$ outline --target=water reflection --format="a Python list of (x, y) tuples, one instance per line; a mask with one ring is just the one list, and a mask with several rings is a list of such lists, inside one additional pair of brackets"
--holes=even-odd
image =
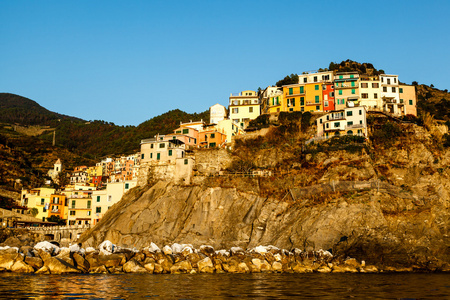
[(280, 299), (305, 298), (330, 299), (342, 298), (387, 299), (450, 299), (450, 274), (292, 274), (229, 274), (197, 275), (142, 275), (138, 274), (124, 275), (26, 275), (7, 273), (0, 273), (0, 294), (2, 298), (59, 299), (137, 299), (153, 297), (169, 299), (232, 298), (261, 298), (268, 299), (273, 298)]

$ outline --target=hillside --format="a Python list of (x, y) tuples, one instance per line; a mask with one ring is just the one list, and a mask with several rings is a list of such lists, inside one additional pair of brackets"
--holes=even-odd
[(75, 122), (82, 122), (83, 120), (73, 117), (66, 116), (58, 113), (52, 112), (41, 106), (36, 102), (30, 99), (18, 95), (7, 93), (0, 93), (0, 123), (18, 124), (25, 125), (51, 125), (60, 120), (69, 120)]

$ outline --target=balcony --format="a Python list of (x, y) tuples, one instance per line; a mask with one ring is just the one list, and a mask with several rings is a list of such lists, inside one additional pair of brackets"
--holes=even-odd
[(335, 89), (343, 89), (352, 88), (354, 89), (359, 88), (358, 84), (353, 85), (353, 86), (350, 84), (346, 84), (342, 83), (341, 85), (337, 84), (336, 83)]
[(320, 107), (321, 103), (320, 102), (310, 101), (306, 101), (306, 106), (317, 106), (319, 105)]
[(356, 124), (352, 125), (348, 125), (347, 124), (346, 129), (353, 129), (364, 128), (364, 125), (362, 124)]
[(328, 120), (326, 120), (326, 122), (329, 121), (344, 120), (345, 120), (345, 119), (344, 115), (337, 115), (333, 116), (330, 116)]

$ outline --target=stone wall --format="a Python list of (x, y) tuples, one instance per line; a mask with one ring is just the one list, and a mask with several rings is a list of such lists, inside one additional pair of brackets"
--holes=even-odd
[(230, 166), (232, 162), (232, 158), (231, 154), (228, 150), (224, 149), (207, 149), (203, 150), (199, 150), (195, 151), (195, 158), (194, 173), (202, 175), (212, 175), (217, 174), (221, 171), (226, 170)]

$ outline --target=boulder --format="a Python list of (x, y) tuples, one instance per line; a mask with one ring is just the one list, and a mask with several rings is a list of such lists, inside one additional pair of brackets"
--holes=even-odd
[(2, 268), (9, 271), (14, 264), (17, 259), (22, 260), (18, 257), (21, 256), (16, 252), (17, 253), (12, 253), (0, 254), (0, 268)]
[(35, 274), (50, 274), (50, 271), (48, 267), (46, 266), (44, 266), (42, 267), (35, 272)]
[(317, 272), (322, 273), (329, 273), (333, 270), (326, 265), (322, 265), (324, 266), (320, 266), (317, 270)]
[(126, 273), (147, 273), (147, 271), (137, 260), (133, 259), (129, 260), (131, 261), (126, 262), (123, 266), (123, 271)]
[(377, 273), (378, 271), (377, 267), (373, 265), (369, 265), (362, 267), (360, 270), (360, 272), (365, 273)]
[(148, 263), (144, 265), (144, 267), (147, 271), (148, 273), (153, 274), (153, 273), (155, 269), (155, 263)]
[(59, 247), (47, 241), (43, 241), (36, 244), (34, 247), (35, 250), (42, 250), (50, 254), (51, 255), (56, 255), (59, 253), (60, 249)]
[(58, 274), (77, 273), (81, 273), (81, 271), (77, 269), (74, 265), (68, 263), (62, 259), (55, 257), (51, 257), (50, 259), (46, 260), (44, 260), (44, 267), (47, 267), (51, 274)]
[(164, 271), (164, 269), (160, 264), (156, 263), (155, 262), (154, 267), (153, 273), (156, 274), (162, 274)]
[(199, 273), (213, 273), (215, 269), (213, 264), (210, 258), (208, 257), (207, 257), (202, 260), (198, 261), (198, 269)]
[(39, 257), (34, 257), (26, 256), (24, 261), (25, 261), (26, 264), (30, 266), (35, 270), (37, 270), (43, 267), (44, 264), (42, 259)]
[(231, 255), (234, 255), (243, 254), (246, 252), (240, 247), (232, 247), (230, 250)]
[(192, 267), (188, 260), (187, 262), (186, 260), (177, 263), (173, 265), (172, 266), (170, 269), (170, 273), (172, 274), (189, 273), (192, 269)]
[(166, 246), (163, 247), (162, 252), (166, 255), (173, 254), (172, 248), (170, 248), (170, 247), (166, 245)]
[(123, 266), (127, 261), (126, 255), (122, 253), (113, 253), (115, 254), (105, 255), (98, 255), (97, 260), (98, 264), (105, 265), (106, 268), (113, 267)]
[(54, 257), (56, 257), (62, 260), (63, 260), (69, 264), (74, 265), (73, 261), (71, 257), (71, 252), (69, 248), (60, 248), (60, 250), (59, 254)]
[(237, 267), (237, 273), (250, 273), (250, 270), (246, 263), (242, 262), (243, 263), (239, 263)]
[(32, 267), (21, 260), (17, 260), (13, 265), (10, 270), (13, 272), (24, 273), (33, 273), (34, 271), (33, 267)]
[(145, 248), (144, 249), (144, 250), (155, 253), (156, 252), (160, 252), (161, 250), (155, 243), (151, 242), (150, 246)]
[(215, 252), (215, 251), (213, 247), (208, 245), (201, 245), (199, 249), (200, 253), (201, 253), (207, 256), (211, 256), (216, 253)]
[(281, 273), (283, 270), (283, 266), (281, 262), (277, 261), (276, 261), (272, 263), (272, 270), (275, 272)]
[(90, 264), (89, 263), (83, 256), (78, 253), (73, 253), (73, 261), (75, 262), (76, 268), (83, 272), (84, 273), (88, 272), (90, 268)]
[(117, 247), (113, 243), (108, 240), (106, 240), (100, 244), (98, 248), (99, 248), (100, 254), (105, 255), (109, 255), (113, 253)]
[(100, 265), (102, 266), (90, 267), (89, 272), (89, 273), (98, 274), (105, 274), (109, 273), (107, 269), (104, 265)]

